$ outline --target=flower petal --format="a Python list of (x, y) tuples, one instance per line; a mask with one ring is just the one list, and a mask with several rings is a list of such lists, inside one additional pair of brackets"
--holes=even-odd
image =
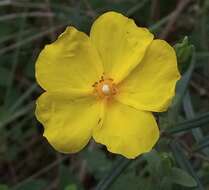
[(93, 97), (71, 98), (68, 94), (64, 95), (46, 92), (40, 96), (37, 102), (36, 111), (36, 116), (39, 121), (45, 126), (44, 135), (52, 146), (57, 150), (64, 153), (73, 153), (78, 151), (82, 149), (88, 142), (92, 135), (92, 129), (98, 125), (99, 118), (100, 112), (101, 107), (99, 102)]
[(71, 89), (76, 90), (87, 91), (92, 90), (92, 85), (98, 80), (99, 80), (103, 72), (103, 67), (101, 61), (97, 52), (87, 35), (83, 33), (72, 27), (67, 27), (64, 33), (60, 35), (58, 39), (54, 43), (45, 46), (38, 58), (36, 65), (36, 78), (39, 83), (45, 90), (50, 91), (65, 91)]
[(106, 114), (103, 121), (103, 125), (100, 127), (94, 128), (93, 135), (94, 139), (98, 142), (107, 146), (107, 149), (111, 152), (121, 154), (128, 158), (134, 158), (139, 155), (143, 153), (148, 152), (152, 149), (159, 137), (159, 130), (157, 126), (156, 122), (153, 116), (150, 112), (141, 111), (113, 100), (113, 101), (108, 104), (106, 108)]
[(105, 74), (109, 77), (113, 78), (116, 83), (117, 83), (126, 77), (131, 70), (140, 62), (144, 55), (146, 49), (153, 39), (153, 35), (145, 28), (137, 27), (133, 20), (126, 17), (121, 14), (114, 12), (107, 12), (98, 18), (94, 23), (91, 29), (90, 38), (95, 45), (98, 51), (103, 62)]
[(170, 104), (172, 99), (175, 94), (175, 90), (176, 82), (179, 80), (180, 76), (177, 65), (176, 55), (174, 49), (166, 42), (162, 40), (154, 40), (149, 47), (142, 61), (124, 81), (120, 84), (118, 96), (116, 97), (119, 101), (123, 103), (134, 107), (138, 109), (157, 112), (165, 111)]

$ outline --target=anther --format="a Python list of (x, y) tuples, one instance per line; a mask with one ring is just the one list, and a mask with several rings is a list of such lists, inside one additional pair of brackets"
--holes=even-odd
[(94, 93), (95, 91), (99, 97), (104, 98), (108, 98), (108, 99), (110, 98), (118, 92), (117, 89), (116, 85), (114, 84), (112, 79), (108, 78), (104, 77), (106, 76), (101, 76), (101, 79), (97, 82), (93, 84), (94, 89)]
[(92, 86), (93, 87), (95, 87), (98, 83), (99, 82), (95, 82)]

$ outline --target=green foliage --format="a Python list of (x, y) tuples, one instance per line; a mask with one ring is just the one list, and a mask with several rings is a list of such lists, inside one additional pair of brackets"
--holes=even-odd
[(9, 190), (8, 186), (6, 185), (4, 185), (0, 184), (0, 190)]
[(28, 182), (21, 185), (17, 188), (11, 189), (14, 190), (41, 190), (45, 188), (46, 188), (46, 182), (43, 180), (32, 180)]
[(187, 64), (189, 59), (190, 59), (193, 51), (193, 45), (189, 43), (189, 40), (187, 36), (185, 36), (183, 40), (182, 41), (182, 42), (175, 44), (174, 49), (175, 47), (176, 55), (177, 53), (178, 64), (181, 70), (186, 71), (188, 68), (189, 64)]
[(63, 190), (77, 190), (77, 187), (74, 185), (70, 185), (68, 186)]
[[(129, 188), (132, 189), (146, 189), (150, 190), (155, 189), (172, 189), (174, 186), (176, 184), (187, 187), (195, 187), (197, 184), (194, 178), (187, 173), (183, 170), (174, 166), (171, 156), (166, 153), (159, 154), (158, 152), (154, 151), (144, 155), (140, 162), (133, 163), (130, 168), (123, 172), (119, 178), (115, 182), (110, 189), (113, 190), (119, 189), (124, 190)], [(104, 187), (100, 189), (108, 189)]]
[(86, 150), (88, 151), (83, 151), (83, 156), (85, 159), (87, 163), (89, 172), (95, 174), (95, 178), (99, 180), (100, 179), (104, 176), (106, 172), (108, 172), (111, 168), (113, 164), (106, 156), (103, 152), (99, 150), (95, 151), (90, 151)]
[(59, 169), (59, 180), (60, 178), (59, 185), (59, 189), (69, 190), (73, 189), (71, 190), (77, 189), (77, 184), (79, 188), (79, 190), (83, 189), (81, 185), (78, 180), (77, 180), (73, 174), (69, 169), (69, 168), (63, 165), (61, 165)]
[(172, 168), (169, 178), (171, 181), (171, 182), (184, 186), (189, 187), (193, 187), (197, 186), (197, 184), (193, 177), (192, 177), (186, 172), (185, 171), (178, 168), (174, 168), (176, 167)]

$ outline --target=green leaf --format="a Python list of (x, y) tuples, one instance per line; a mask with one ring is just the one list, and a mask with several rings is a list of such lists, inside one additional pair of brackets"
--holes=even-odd
[(72, 184), (68, 186), (63, 190), (77, 190), (77, 189), (76, 185)]
[(197, 184), (194, 178), (186, 172), (184, 170), (174, 167), (171, 170), (170, 176), (169, 176), (171, 181), (176, 184), (177, 184), (188, 187), (193, 187), (197, 186)]
[(176, 126), (172, 128), (168, 128), (167, 131), (167, 132), (172, 133), (177, 133), (190, 130), (194, 128), (199, 128), (199, 127), (201, 128), (207, 126), (207, 125), (209, 122), (209, 112), (207, 112), (205, 113), (200, 115), (195, 117), (195, 118), (184, 121), (177, 124), (176, 125)]
[(163, 175), (163, 171), (159, 168), (162, 168), (162, 161), (160, 156), (158, 152), (154, 150), (152, 150), (152, 151), (148, 153), (143, 155), (143, 156), (147, 162), (148, 164), (147, 163), (147, 168), (150, 173), (152, 173), (153, 176), (158, 177)]
[(41, 190), (45, 189), (47, 184), (46, 181), (40, 180), (32, 180), (28, 182), (24, 184), (23, 184), (17, 188), (13, 188), (12, 190)]
[(191, 77), (195, 67), (196, 59), (196, 54), (194, 46), (192, 46), (192, 57), (190, 63), (190, 64), (187, 70), (181, 78), (181, 79), (177, 84), (176, 90), (177, 94), (175, 98), (172, 106), (179, 106), (179, 105), (183, 99), (184, 96), (187, 90)]
[(112, 163), (110, 159), (108, 159), (104, 152), (100, 150), (93, 150), (89, 151), (87, 148), (86, 150), (82, 152), (83, 156), (83, 157), (87, 162), (88, 167), (90, 172), (95, 174), (95, 178), (97, 179), (101, 179), (104, 175), (105, 173), (111, 169)]
[(168, 120), (170, 124), (170, 125), (167, 126), (175, 126), (176, 120), (178, 119), (179, 115), (183, 100), (187, 91), (189, 84), (191, 78), (195, 67), (196, 61), (196, 54), (194, 46), (192, 46), (192, 55), (190, 63), (188, 68), (186, 72), (182, 75), (181, 79), (177, 82), (176, 89), (176, 95), (174, 98), (172, 102), (172, 104), (168, 112)]
[(177, 58), (179, 65), (182, 70), (187, 70), (187, 69), (189, 65), (190, 64), (185, 64), (189, 59), (190, 58), (192, 53), (193, 45), (190, 44), (187, 36), (185, 36), (183, 40), (181, 41), (183, 42), (178, 43), (174, 46), (177, 56)]
[(95, 190), (104, 190), (108, 189), (121, 174), (130, 164), (132, 160), (124, 159), (126, 158), (121, 157), (112, 168), (108, 174), (102, 179), (96, 187)]
[(168, 179), (170, 178), (166, 176), (164, 177), (163, 178), (160, 183), (160, 188), (158, 189), (163, 190), (172, 190), (172, 183), (170, 179)]
[(178, 142), (173, 141), (171, 144), (171, 148), (172, 150), (176, 161), (179, 166), (186, 171), (191, 175), (193, 176), (197, 183), (197, 189), (200, 190), (204, 190), (204, 188), (200, 180), (198, 175), (196, 173), (188, 159), (185, 154)]
[(3, 184), (0, 184), (0, 190), (9, 190), (8, 186)]
[[(123, 190), (132, 189), (130, 190), (140, 189), (139, 186), (140, 185), (142, 181), (139, 177), (140, 176), (136, 176), (133, 171), (128, 171), (130, 172), (126, 172), (121, 175), (115, 182), (110, 189), (111, 190)], [(147, 189), (146, 187), (145, 189)]]
[[(190, 91), (188, 91), (185, 96), (183, 102), (183, 106), (186, 117), (186, 118), (191, 119), (189, 118), (193, 118), (195, 117), (195, 113), (192, 102), (190, 93), (188, 92)], [(203, 132), (201, 128), (194, 128), (193, 130), (192, 128), (192, 133), (196, 142), (199, 143), (204, 137)], [(199, 149), (199, 150), (203, 148), (202, 152), (207, 155), (209, 155), (209, 147), (208, 149), (207, 145), (202, 145), (204, 146)], [(205, 124), (204, 126), (204, 123), (203, 124), (204, 127), (206, 125), (206, 127), (208, 122), (206, 123)], [(209, 121), (209, 117), (208, 115), (208, 119)]]
[[(183, 107), (186, 117), (186, 118), (191, 119), (195, 117), (195, 114), (191, 99), (191, 97), (189, 91), (188, 91), (185, 96), (183, 100)], [(202, 140), (203, 136), (202, 132), (200, 128), (194, 128), (192, 131), (192, 133), (196, 141), (199, 142), (200, 140), (201, 138)]]
[[(59, 189), (69, 190), (75, 190), (73, 189), (72, 189), (73, 187), (74, 186), (79, 188), (79, 190), (83, 189), (81, 184), (78, 181), (70, 170), (69, 167), (64, 166), (66, 165), (61, 165), (59, 168), (59, 178), (60, 180), (59, 185)], [(66, 189), (70, 187), (71, 189)]]

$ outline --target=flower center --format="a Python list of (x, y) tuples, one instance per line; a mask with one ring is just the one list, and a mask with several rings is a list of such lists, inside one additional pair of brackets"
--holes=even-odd
[(111, 90), (108, 84), (103, 84), (102, 88), (102, 92), (106, 95), (109, 95), (111, 92)]
[(94, 88), (94, 92), (101, 98), (105, 98), (105, 97), (109, 98), (116, 94), (117, 93), (117, 89), (115, 84), (114, 84), (112, 79), (108, 78), (106, 79), (102, 76), (100, 81), (95, 83), (93, 86)]

